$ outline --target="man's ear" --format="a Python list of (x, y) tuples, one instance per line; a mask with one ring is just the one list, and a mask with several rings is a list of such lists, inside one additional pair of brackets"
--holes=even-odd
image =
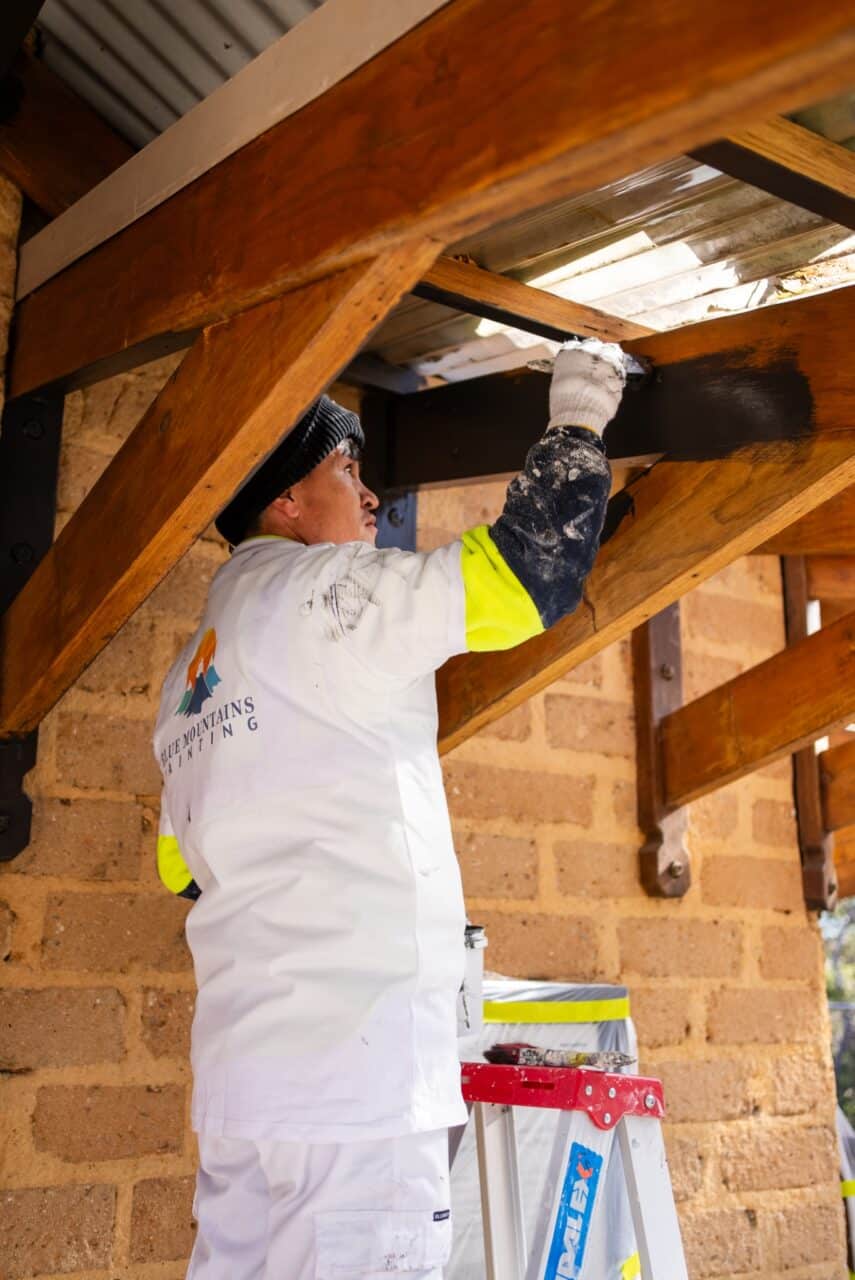
[(270, 505), (282, 515), (291, 520), (298, 519), (300, 514), (300, 505), (294, 496), (292, 489), (289, 489), (275, 499)]

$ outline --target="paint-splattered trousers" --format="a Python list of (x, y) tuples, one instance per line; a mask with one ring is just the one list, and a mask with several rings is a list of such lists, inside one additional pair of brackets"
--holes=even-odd
[(262, 1143), (199, 1134), (200, 1163), (194, 1208), (199, 1228), (187, 1275), (189, 1280), (388, 1280), (389, 1275), (408, 1280), (440, 1280), (452, 1246), (447, 1133), (445, 1129), (393, 1138), (337, 1144)]

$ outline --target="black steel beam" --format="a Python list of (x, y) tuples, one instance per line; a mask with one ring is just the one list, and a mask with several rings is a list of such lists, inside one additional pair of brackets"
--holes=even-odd
[(0, 81), (5, 76), (23, 42), (36, 20), (45, 0), (7, 0), (0, 17)]

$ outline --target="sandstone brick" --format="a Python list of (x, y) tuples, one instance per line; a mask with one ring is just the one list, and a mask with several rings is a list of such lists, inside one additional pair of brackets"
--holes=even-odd
[(594, 781), (592, 777), (500, 768), (454, 760), (445, 760), (444, 769), (449, 806), (453, 816), (477, 819), (505, 817), (522, 822), (569, 822), (589, 827), (593, 814), (592, 804)]
[(690, 1007), (690, 994), (688, 990), (663, 987), (646, 989), (633, 987), (631, 998), (631, 1010), (641, 1046), (646, 1049), (679, 1044), (686, 1040), (691, 1028)]
[(739, 796), (731, 789), (725, 789), (701, 798), (692, 803), (689, 808), (691, 829), (695, 833), (722, 839), (732, 836), (738, 824), (739, 814)]
[(688, 1270), (692, 1280), (700, 1280), (713, 1276), (734, 1276), (757, 1270), (761, 1264), (761, 1239), (756, 1214), (751, 1209), (717, 1209), (708, 1211), (694, 1210), (684, 1211), (681, 1215), (681, 1229)]
[(735, 1119), (751, 1113), (753, 1103), (746, 1068), (741, 1062), (726, 1059), (657, 1062), (650, 1072), (662, 1080), (664, 1090), (667, 1118), (672, 1124), (693, 1121), (714, 1121)]
[(15, 919), (15, 914), (6, 902), (0, 900), (0, 961), (7, 961), (11, 955), (12, 949), (13, 926)]
[(767, 845), (785, 847), (792, 849), (797, 847), (797, 835), (793, 802), (760, 798), (754, 801), (752, 812), (752, 828), (753, 838), (759, 843)]
[(567, 683), (577, 685), (586, 685), (596, 688), (601, 688), (603, 684), (603, 659), (602, 654), (598, 654), (571, 670), (561, 677), (558, 683)]
[(796, 1115), (814, 1112), (828, 1105), (828, 1099), (834, 1097), (834, 1081), (830, 1063), (822, 1053), (817, 1051), (807, 1052), (794, 1050), (777, 1056), (770, 1066), (771, 1080), (771, 1108), (780, 1115)]
[[(142, 834), (142, 815), (138, 804), (85, 798), (73, 800), (37, 797), (34, 803), (33, 830), (31, 844), (14, 862), (14, 872), (92, 880), (135, 879), (139, 876)], [(154, 857), (154, 842), (152, 838), (149, 853)]]
[(157, 628), (155, 616), (148, 610), (141, 610), (126, 623), (78, 680), (77, 687), (90, 692), (110, 692), (125, 695), (145, 695), (151, 691), (154, 676), (153, 665)]
[(528, 701), (519, 706), (485, 727), (482, 731), (484, 734), (508, 741), (523, 741), (531, 735), (532, 715), (531, 706)]
[(803, 893), (798, 854), (795, 850), (791, 861), (755, 858), (713, 857), (704, 860), (701, 882), (703, 900), (712, 905), (760, 908), (787, 912), (798, 911), (803, 905)]
[(43, 943), (43, 962), (47, 968), (107, 972), (125, 972), (135, 967), (174, 971), (187, 970), (190, 959), (184, 936), (184, 922), (191, 904), (182, 899), (176, 899), (164, 892), (150, 894), (111, 894), (73, 893), (52, 895), (47, 903)]
[(785, 640), (782, 609), (773, 605), (752, 600), (745, 600), (717, 593), (696, 591), (686, 596), (683, 603), (684, 635), (690, 648), (699, 640), (703, 648), (711, 641), (717, 644), (770, 654), (784, 647)]
[(487, 968), (511, 977), (550, 980), (586, 981), (600, 976), (597, 940), (591, 921), (585, 918), (554, 916), (536, 913), (478, 911), (478, 922), (486, 927), (489, 941)]
[(826, 1272), (831, 1280), (846, 1276), (845, 1256), (844, 1215), (841, 1207), (823, 1203), (806, 1203), (802, 1198), (797, 1205), (763, 1213), (763, 1225), (767, 1240), (767, 1266), (784, 1271), (801, 1266), (835, 1261), (840, 1269)]
[(192, 1216), (192, 1205), (195, 1181), (192, 1177), (148, 1179), (137, 1183), (133, 1193), (130, 1254), (132, 1262), (149, 1263), (186, 1259), (192, 1250), (195, 1232)]
[(637, 851), (631, 844), (601, 843), (584, 840), (556, 842), (555, 853), (559, 886), (562, 893), (572, 896), (583, 896), (599, 898), (637, 897), (642, 895), (639, 877)]
[(82, 989), (49, 988), (45, 989), (8, 989), (0, 992), (0, 1070), (22, 1071), (42, 1067), (54, 1067), (119, 1061), (124, 1053), (123, 1032), (124, 1002), (119, 992), (110, 988)]
[(580, 751), (595, 752), (608, 756), (632, 757), (635, 749), (634, 724), (631, 704), (597, 698), (559, 694), (547, 694), (545, 698), (546, 726), (548, 740), (552, 747)]
[(68, 1162), (94, 1161), (133, 1158), (151, 1154), (181, 1153), (184, 1141), (184, 1089), (178, 1085), (154, 1086), (129, 1085), (113, 1086), (52, 1086), (38, 1089), (33, 1119), (33, 1140), (37, 1150), (50, 1153)]
[(792, 1042), (797, 1043), (810, 1041), (819, 1034), (818, 1020), (819, 1004), (817, 995), (809, 991), (789, 989), (775, 990), (763, 989), (729, 989), (716, 992), (711, 998), (708, 1019), (708, 1041), (718, 1044), (734, 1044)]
[(78, 1186), (28, 1188), (0, 1191), (0, 1272), (5, 1280), (22, 1280), (26, 1277), (86, 1271), (108, 1267), (111, 1262), (111, 1249), (116, 1197), (115, 1187), (107, 1185), (82, 1185)]
[(190, 1032), (194, 1008), (194, 994), (188, 991), (169, 991), (157, 989), (146, 989), (143, 994), (141, 1022), (142, 1038), (152, 1055), (158, 1058), (165, 1057), (188, 1058), (190, 1049)]
[(148, 722), (102, 715), (63, 712), (59, 717), (57, 744), (57, 768), (60, 781), (80, 788), (98, 790), (115, 790), (131, 794), (157, 794), (161, 786), (161, 776), (154, 758), (151, 742), (152, 725)]
[(634, 781), (624, 780), (618, 780), (613, 783), (612, 792), (612, 805), (615, 818), (623, 826), (635, 831), (637, 823), (637, 804), (636, 785)]
[(695, 1139), (679, 1137), (670, 1132), (666, 1136), (666, 1147), (669, 1170), (674, 1197), (677, 1202), (685, 1201), (698, 1193), (702, 1187), (705, 1164), (705, 1156), (701, 1146)]
[(749, 1130), (729, 1131), (722, 1144), (721, 1163), (722, 1180), (728, 1189), (738, 1191), (806, 1187), (834, 1181), (839, 1163), (836, 1136), (830, 1128), (816, 1127), (794, 1127), (778, 1123), (762, 1127), (752, 1124)]
[(219, 563), (208, 556), (199, 555), (190, 550), (174, 567), (152, 594), (147, 603), (147, 608), (156, 613), (182, 617), (195, 625), (203, 612), (210, 583)]
[(760, 959), (760, 970), (764, 977), (771, 979), (802, 979), (810, 981), (818, 980), (820, 976), (821, 954), (820, 939), (811, 927), (790, 928), (778, 927), (767, 927), (762, 932), (762, 947)]
[(466, 897), (495, 897), (525, 899), (534, 897), (537, 889), (537, 850), (534, 840), (478, 833), (465, 833), (455, 839)]
[(679, 976), (684, 977), (721, 977), (734, 976), (740, 972), (743, 947), (743, 932), (741, 926), (733, 922), (642, 918), (621, 920), (618, 927), (622, 971), (653, 977)]
[(683, 655), (683, 695), (685, 701), (693, 700), (730, 680), (742, 671), (747, 664), (734, 660), (712, 656), (706, 653), (687, 648)]

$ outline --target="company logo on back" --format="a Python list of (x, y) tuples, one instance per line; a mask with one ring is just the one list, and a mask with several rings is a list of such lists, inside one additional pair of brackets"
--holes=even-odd
[(213, 689), (222, 682), (214, 664), (217, 640), (215, 628), (209, 628), (203, 635), (188, 667), (187, 676), (187, 687), (175, 713), (188, 717), (199, 714), (205, 702), (212, 697)]

